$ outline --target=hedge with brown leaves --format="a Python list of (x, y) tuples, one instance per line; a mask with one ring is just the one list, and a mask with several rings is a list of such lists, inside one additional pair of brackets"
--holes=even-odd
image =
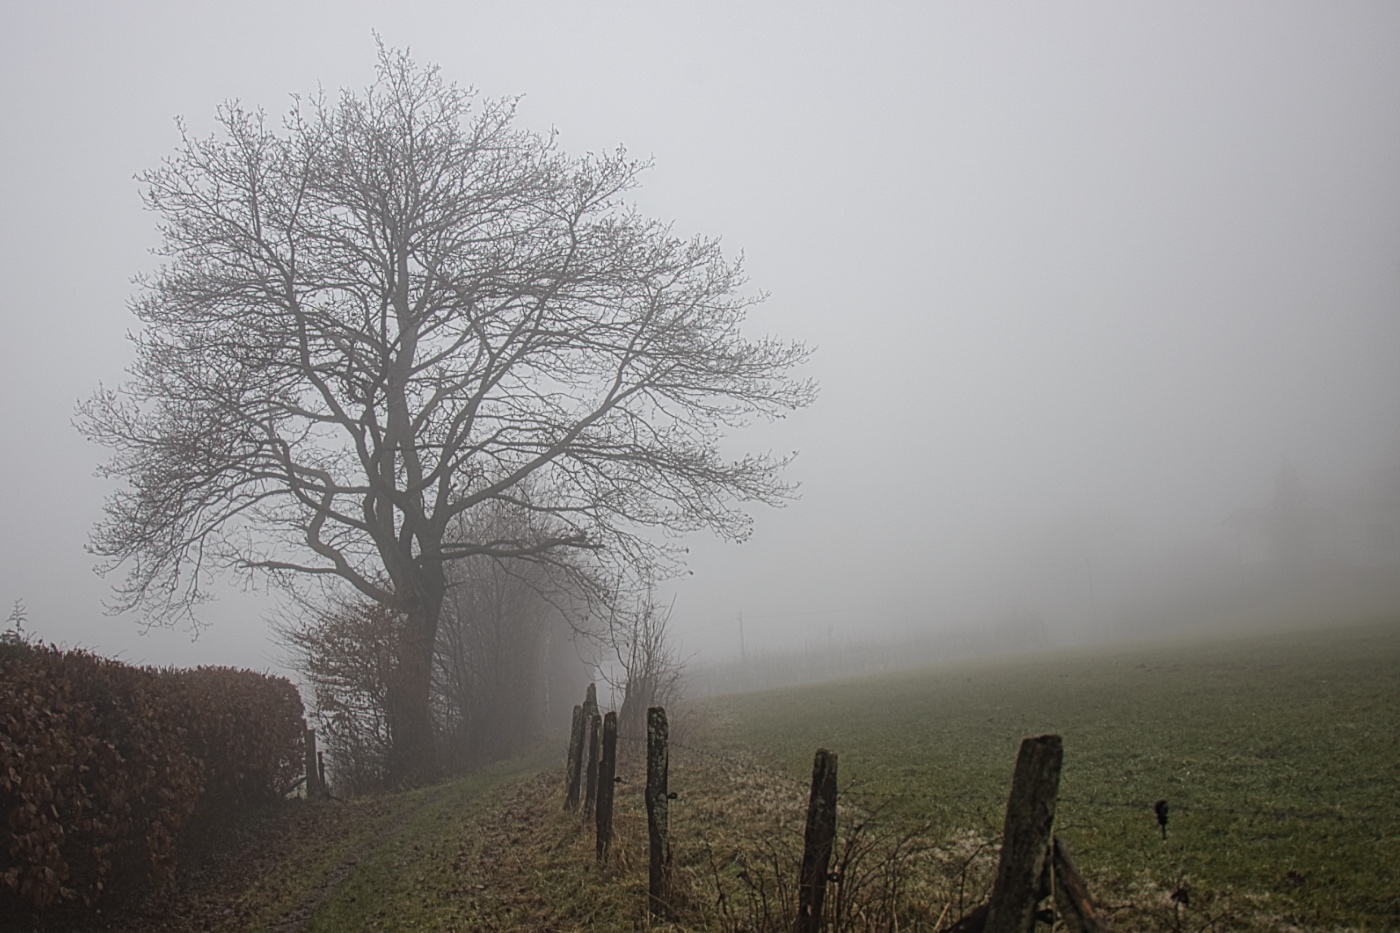
[(190, 670), (168, 670), (161, 673), (185, 707), (186, 744), (205, 765), (205, 782), (199, 810), (240, 809), (283, 799), (304, 772), (303, 740), (306, 726), (300, 694), (288, 680), (233, 668), (201, 667)]
[(0, 824), (6, 830), (0, 850), (0, 908), (40, 909), (65, 900), (88, 903), (113, 890), (134, 890), (147, 883), (163, 889), (175, 878), (177, 839), (191, 828), (191, 817), (279, 798), (289, 790), (300, 760), (304, 726), (300, 698), (286, 679), (221, 668), (159, 671), (134, 667), (88, 653), (27, 644), (0, 644)]

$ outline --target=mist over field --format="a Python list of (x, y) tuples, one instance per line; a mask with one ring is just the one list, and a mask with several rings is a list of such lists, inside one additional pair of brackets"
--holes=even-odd
[(276, 597), (227, 585), (201, 633), (143, 629), (138, 615), (104, 616), (110, 586), (83, 547), (113, 485), (92, 475), (107, 455), (72, 429), (75, 403), (124, 380), (135, 275), (155, 271), (159, 233), (132, 176), (160, 165), (179, 145), (178, 116), (196, 137), (213, 133), (216, 106), (235, 98), (277, 120), (296, 95), (371, 83), (376, 36), (489, 98), (520, 95), (518, 120), (574, 155), (618, 147), (653, 161), (634, 200), (681, 235), (718, 236), (766, 297), (749, 328), (816, 348), (800, 373), (821, 385), (812, 406), (730, 435), (725, 452), (799, 453), (786, 475), (802, 489), (785, 509), (754, 509), (752, 534), (740, 545), (690, 535), (689, 574), (666, 584), (674, 633), (694, 665), (716, 669), (796, 651), (824, 655), (810, 675), (839, 655), (877, 667), (953, 653), (1032, 648), (1208, 628), (1373, 619), (1400, 611), (1400, 62), (1400, 6), (1300, 3), (1023, 6), (568, 5), (350, 4), (118, 5), (6, 5), (0, 38), (0, 273), (6, 283), (3, 391), (7, 530), (0, 542), (0, 606), (22, 599), (36, 637), (148, 663), (283, 668), (287, 653), (268, 633)]

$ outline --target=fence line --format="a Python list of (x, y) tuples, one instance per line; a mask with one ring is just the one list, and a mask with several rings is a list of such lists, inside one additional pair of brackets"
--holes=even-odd
[[(1006, 807), (996, 878), (989, 899), (945, 928), (945, 933), (1033, 933), (1036, 923), (1060, 920), (1071, 933), (1109, 933), (1065, 842), (1052, 834), (1063, 755), (1062, 740), (1057, 734), (1024, 738), (1019, 750)], [(829, 869), (836, 836), (837, 804), (837, 754), (819, 748), (814, 758), (802, 859), (797, 882), (797, 909), (792, 928), (798, 933), (818, 933), (822, 928), (826, 885), (845, 881)], [(617, 737), (615, 712), (599, 718), (592, 684), (584, 704), (576, 709), (567, 762), (578, 766), (567, 774), (566, 807), (577, 810), (579, 784), (586, 780), (591, 801), (597, 791), (596, 854), (599, 864), (604, 864), (610, 844)], [(669, 804), (676, 796), (669, 788), (669, 732), (665, 709), (654, 706), (647, 711), (645, 802), (648, 822), (648, 913), (663, 920), (673, 920)], [(718, 760), (724, 757), (701, 748), (677, 746)], [(584, 734), (591, 731), (591, 753), (583, 757)], [(586, 710), (597, 726), (588, 731), (582, 724)], [(1159, 818), (1165, 814), (1165, 801), (1157, 801)], [(1054, 907), (1041, 907), (1048, 898)], [(624, 740), (641, 743), (636, 736)]]

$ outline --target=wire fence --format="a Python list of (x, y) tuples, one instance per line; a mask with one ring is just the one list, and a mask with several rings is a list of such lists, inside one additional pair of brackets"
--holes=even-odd
[[(1284, 807), (1270, 806), (1247, 808), (1173, 799), (1171, 806), (1174, 815), (1216, 818), (1316, 822), (1367, 822), (1388, 818), (1387, 813), (1379, 809), (1370, 810)], [(965, 792), (959, 793), (931, 790), (927, 792), (886, 789), (864, 791), (862, 779), (856, 777), (846, 781), (839, 792), (843, 800), (871, 812), (883, 810), (894, 804), (920, 806), (952, 801), (998, 805), (1002, 802), (980, 794)], [(1079, 810), (1129, 810), (1154, 815), (1157, 801), (1144, 799), (1119, 799), (1069, 794), (1059, 796), (1059, 804)], [(739, 746), (718, 749), (709, 746), (672, 740), (669, 747), (717, 764), (731, 765), (739, 758), (755, 758), (755, 750)], [(619, 736), (619, 741), (634, 750), (645, 751), (645, 736)], [(775, 766), (770, 770), (787, 772)], [(793, 774), (793, 780), (800, 781), (800, 777)]]
[[(990, 931), (1031, 929), (1043, 900), (1052, 894), (1043, 881), (1053, 875), (1066, 891), (1055, 889), (1056, 909), (1078, 918), (1068, 927), (1076, 933), (1103, 933), (1085, 886), (1061, 841), (1051, 836), (1063, 744), (1057, 734), (1023, 740), (1000, 833), (990, 832), (960, 864), (957, 904), (963, 906), (963, 883), (978, 853), (986, 851), (991, 837), (999, 835), (998, 866), (988, 899), (977, 910)], [(826, 888), (835, 886), (835, 913), (850, 912), (849, 896), (861, 891), (870, 880), (858, 883), (851, 873), (882, 839), (895, 845), (885, 859), (890, 875), (877, 886), (885, 892), (866, 906), (885, 911), (898, 928), (899, 874), (911, 867), (914, 853), (934, 851), (936, 845), (922, 836), (925, 829), (862, 837), (872, 825), (863, 815), (846, 836), (838, 836), (837, 754), (821, 748), (815, 753), (801, 849), (800, 872), (793, 878), (770, 838), (759, 846), (760, 859), (776, 872), (773, 891), (787, 890), (791, 896), (780, 913), (796, 919), (782, 924), (803, 933), (826, 929), (822, 916)], [(670, 803), (682, 798), (669, 787), (670, 748), (726, 768), (740, 766), (766, 771), (799, 792), (801, 784), (781, 768), (761, 766), (740, 749), (718, 749), (690, 742), (671, 743), (664, 708), (648, 709), (647, 736), (616, 737), (603, 758), (615, 753), (618, 743), (636, 750), (645, 741), (649, 876), (648, 910), (651, 915), (674, 920), (676, 902), (671, 884)], [(577, 809), (582, 730), (576, 725), (570, 740), (566, 809)], [(978, 917), (976, 911), (962, 916), (949, 930), (961, 930)], [(603, 834), (612, 830), (598, 819), (599, 863), (603, 863)], [(768, 921), (767, 882), (759, 882), (757, 889)], [(724, 899), (720, 870), (710, 853), (721, 904)], [(748, 867), (742, 867), (733, 880), (753, 884)], [(748, 864), (737, 848), (730, 859), (736, 866)], [(846, 805), (861, 803), (847, 783)], [(794, 805), (789, 825), (797, 827), (801, 810)], [(593, 694), (574, 713), (578, 724)], [(946, 915), (955, 901), (950, 894), (942, 914)], [(698, 774), (698, 780), (712, 784), (713, 775)], [(1165, 827), (1165, 813), (1159, 804), (1157, 814)], [(941, 915), (931, 928), (943, 929)], [(885, 806), (892, 795), (878, 795)], [(596, 707), (588, 714), (597, 722)]]

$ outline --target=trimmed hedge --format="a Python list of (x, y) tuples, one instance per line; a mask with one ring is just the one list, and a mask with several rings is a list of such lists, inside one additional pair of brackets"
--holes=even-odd
[(91, 903), (108, 892), (134, 890), (147, 883), (163, 889), (175, 878), (177, 839), (191, 828), (191, 818), (280, 798), (291, 789), (301, 759), (304, 723), (300, 696), (286, 679), (224, 668), (164, 671), (130, 666), (85, 652), (13, 642), (0, 645), (0, 823), (6, 832), (0, 851), (0, 908), (41, 909), (61, 901)]
[(201, 667), (192, 669), (162, 671), (161, 676), (182, 703), (186, 745), (205, 766), (205, 779), (198, 812), (241, 809), (283, 799), (305, 771), (303, 743), (306, 725), (302, 703), (297, 689), (286, 679), (231, 668)]

